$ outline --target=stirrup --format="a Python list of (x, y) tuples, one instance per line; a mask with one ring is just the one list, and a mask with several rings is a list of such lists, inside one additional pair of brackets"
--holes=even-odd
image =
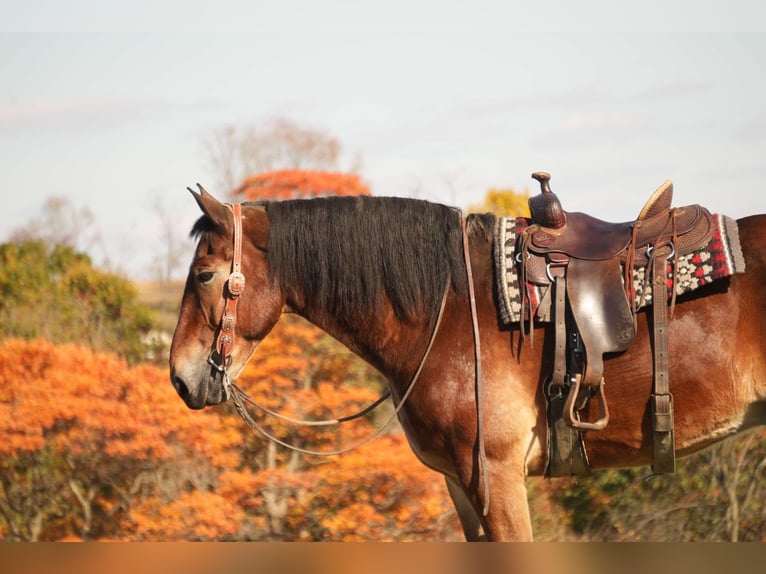
[(580, 421), (575, 412), (575, 405), (580, 388), (582, 375), (578, 374), (572, 379), (572, 383), (564, 408), (564, 420), (573, 428), (579, 430), (601, 430), (606, 427), (609, 420), (609, 413), (605, 398), (604, 389), (605, 383), (603, 377), (598, 386), (598, 399), (601, 416), (595, 423)]

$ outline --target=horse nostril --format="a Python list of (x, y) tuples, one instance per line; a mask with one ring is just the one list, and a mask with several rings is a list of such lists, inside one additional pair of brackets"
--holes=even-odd
[(190, 393), (187, 385), (184, 381), (180, 376), (177, 375), (172, 378), (172, 384), (175, 389), (179, 395), (185, 402), (188, 397)]

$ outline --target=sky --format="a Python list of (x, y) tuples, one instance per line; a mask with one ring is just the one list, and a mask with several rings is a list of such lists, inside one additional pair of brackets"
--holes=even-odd
[(340, 169), (349, 168), (361, 157), (361, 177), (376, 195), (414, 196), (464, 208), (481, 202), (490, 187), (537, 191), (531, 172), (550, 171), (551, 185), (568, 211), (586, 211), (605, 220), (632, 220), (653, 191), (668, 178), (675, 183), (675, 205), (698, 203), (736, 218), (766, 210), (766, 4), (735, 0), (718, 9), (712, 2), (641, 2), (625, 8), (598, 2), (445, 2), (257, 1), (118, 3), (85, 0), (12, 2), (0, 0), (0, 191), (3, 209), (0, 242), (36, 218), (48, 197), (66, 197), (74, 207), (90, 209), (102, 241), (92, 249), (92, 258), (137, 281), (155, 276), (154, 262), (163, 245), (163, 224), (169, 221), (183, 238), (200, 212), (185, 188), (199, 182), (222, 199), (228, 190), (218, 189), (204, 141), (216, 128), (256, 125), (278, 117), (333, 134), (343, 146)]

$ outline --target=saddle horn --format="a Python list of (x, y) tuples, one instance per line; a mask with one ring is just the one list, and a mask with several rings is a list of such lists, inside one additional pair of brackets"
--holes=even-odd
[(550, 174), (546, 172), (534, 172), (531, 177), (539, 182), (541, 187), (541, 193), (535, 196), (529, 198), (528, 203), (533, 220), (541, 226), (556, 229), (560, 229), (566, 225), (566, 215), (556, 194), (551, 191), (549, 183), (550, 178)]

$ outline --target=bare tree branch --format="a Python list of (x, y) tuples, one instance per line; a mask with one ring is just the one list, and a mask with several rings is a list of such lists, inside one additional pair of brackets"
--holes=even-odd
[[(217, 184), (228, 193), (232, 193), (246, 177), (261, 173), (287, 169), (297, 169), (309, 171), (333, 171), (338, 169), (338, 162), (342, 149), (338, 140), (327, 131), (302, 126), (286, 118), (277, 118), (257, 126), (226, 126), (212, 132), (203, 142), (208, 154), (208, 162), (218, 179)], [(362, 163), (361, 157), (357, 153), (352, 167), (358, 169)]]

